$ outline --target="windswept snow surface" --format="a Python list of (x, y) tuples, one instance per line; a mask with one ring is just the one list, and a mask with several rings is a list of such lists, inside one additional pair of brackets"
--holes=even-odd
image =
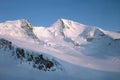
[(4, 50), (0, 49), (0, 80), (41, 80), (39, 79), (46, 80), (76, 80), (91, 80), (89, 79), (96, 80), (119, 80), (120, 78), (120, 33), (108, 31), (101, 29), (97, 27), (90, 27), (70, 20), (62, 19), (57, 20), (53, 25), (47, 28), (43, 27), (33, 27), (27, 20), (21, 19), (23, 20), (9, 21), (2, 23), (0, 23), (0, 38), (3, 38), (10, 41), (16, 46), (33, 51), (40, 53), (42, 52), (45, 55), (50, 58), (53, 58), (61, 64), (62, 70), (51, 71), (47, 71), (47, 72), (37, 70), (29, 66), (29, 64), (25, 63), (21, 64), (17, 61), (9, 54), (11, 52), (5, 52)]

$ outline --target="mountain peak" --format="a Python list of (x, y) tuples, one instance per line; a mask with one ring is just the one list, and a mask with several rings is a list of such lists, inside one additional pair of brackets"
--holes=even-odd
[(57, 21), (63, 23), (74, 22), (74, 21), (66, 19), (60, 18), (62, 19), (58, 19)]
[(59, 23), (69, 25), (79, 24), (80, 25), (85, 26), (85, 25), (71, 20), (62, 18), (60, 19), (59, 19), (54, 23)]
[(30, 25), (30, 23), (25, 19), (19, 19), (17, 20), (12, 20), (14, 21), (9, 20), (2, 23), (0, 23), (0, 26), (8, 26), (15, 27), (19, 27), (27, 25), (31, 26)]
[(22, 25), (26, 25), (26, 24), (30, 25), (31, 24), (27, 21), (29, 20), (23, 19), (18, 20), (20, 21)]
[(50, 27), (52, 32), (54, 32), (56, 36), (61, 35), (65, 37), (73, 37), (78, 36), (79, 33), (83, 32), (84, 28), (86, 28), (86, 25), (84, 25), (74, 21), (65, 19), (59, 19)]
[(32, 25), (25, 19), (21, 19), (12, 21), (7, 21), (5, 22), (0, 24), (0, 34), (2, 35), (11, 36), (15, 38), (20, 38), (29, 39), (33, 39), (38, 41), (38, 40), (35, 34), (34, 34)]
[(56, 21), (66, 22), (64, 21), (70, 21), (67, 19), (61, 18)]

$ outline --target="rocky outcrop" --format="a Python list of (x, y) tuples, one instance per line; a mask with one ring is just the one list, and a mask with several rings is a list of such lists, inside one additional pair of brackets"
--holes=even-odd
[[(51, 60), (47, 57), (43, 57), (45, 56), (41, 53), (38, 54), (35, 52), (28, 50), (18, 47), (14, 46), (16, 47), (13, 46), (12, 42), (9, 41), (5, 39), (1, 38), (0, 41), (0, 50), (2, 50), (2, 49), (7, 52), (9, 53), (13, 53), (10, 55), (14, 55), (12, 56), (16, 57), (17, 60), (21, 62), (20, 63), (26, 62), (33, 66), (33, 68), (34, 68), (44, 71), (57, 70), (55, 68), (57, 68), (57, 66), (61, 65), (59, 64), (58, 63), (58, 62), (54, 60), (51, 59)], [(54, 70), (53, 68), (54, 67)]]

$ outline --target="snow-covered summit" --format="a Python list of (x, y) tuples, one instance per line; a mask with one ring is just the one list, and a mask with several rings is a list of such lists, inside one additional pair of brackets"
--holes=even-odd
[(23, 19), (20, 20), (10, 21), (3, 22), (5, 23), (0, 23), (0, 31), (1, 35), (5, 35), (18, 36), (22, 36), (21, 33), (23, 32), (22, 27), (23, 26), (29, 27), (27, 25), (27, 21)]
[(78, 36), (79, 33), (83, 32), (83, 31), (85, 27), (85, 25), (69, 20), (65, 19), (58, 19), (50, 28), (51, 32), (54, 32), (55, 36), (58, 36), (56, 35), (60, 36), (61, 35), (65, 37), (74, 37)]
[[(27, 24), (30, 25), (30, 23), (25, 19), (20, 19), (18, 20), (10, 21), (6, 21), (2, 23), (0, 23), (1, 26), (4, 25), (2, 26), (7, 25), (5, 26), (13, 25), (13, 24), (17, 27), (19, 27), (23, 26)], [(13, 26), (13, 27), (14, 27), (15, 26)]]
[(7, 21), (3, 23), (0, 23), (0, 34), (3, 35), (9, 35), (13, 37), (25, 37), (29, 38), (31, 36), (33, 38), (40, 37), (38, 38), (43, 37), (49, 37), (49, 38), (53, 36), (61, 36), (65, 38), (65, 37), (74, 38), (79, 37), (79, 36), (84, 38), (87, 37), (94, 37), (107, 35), (114, 38), (120, 38), (117, 36), (118, 37), (113, 37), (115, 36), (111, 34), (115, 34), (119, 35), (119, 33), (115, 32), (114, 33), (112, 32), (103, 30), (97, 27), (90, 27), (86, 25), (82, 24), (79, 23), (71, 20), (63, 19), (59, 19), (51, 26), (47, 28), (43, 27), (33, 27), (28, 21), (24, 19), (20, 19), (20, 20), (11, 21)]
[(56, 37), (57, 39), (57, 37), (62, 39), (67, 38), (68, 40), (68, 38), (72, 41), (74, 42), (75, 40), (75, 42), (84, 43), (87, 41), (91, 41), (95, 39), (104, 38), (105, 36), (110, 38), (113, 39), (120, 39), (120, 34), (116, 32), (114, 32), (106, 31), (100, 28), (96, 27), (92, 27), (82, 24), (79, 23), (71, 20), (63, 19), (58, 19), (54, 24), (47, 28), (43, 27), (35, 27), (31, 25), (28, 21), (24, 19), (20, 19), (20, 20), (11, 21), (7, 21), (3, 23), (0, 23), (0, 34), (3, 36), (7, 36), (12, 37), (16, 39), (20, 39), (34, 41), (36, 43), (37, 41), (37, 43), (41, 42), (43, 43), (47, 41)]
[[(0, 23), (0, 37), (11, 41), (12, 42), (17, 45), (19, 44), (19, 46), (25, 48), (40, 52), (42, 52), (41, 51), (45, 53), (66, 61), (71, 63), (77, 65), (88, 67), (94, 69), (107, 70), (114, 71), (118, 70), (118, 68), (115, 69), (111, 68), (108, 69), (106, 68), (103, 69), (103, 67), (107, 67), (102, 64), (102, 66), (101, 63), (104, 63), (105, 65), (104, 61), (98, 60), (97, 64), (90, 61), (92, 56), (92, 59), (97, 61), (96, 59), (94, 59), (97, 55), (97, 57), (102, 56), (103, 58), (103, 56), (107, 57), (108, 55), (111, 56), (113, 55), (112, 53), (114, 52), (114, 56), (120, 55), (117, 53), (120, 52), (120, 48), (119, 50), (120, 44), (120, 33), (107, 31), (97, 27), (90, 27), (86, 25), (80, 23), (65, 19), (59, 19), (51, 26), (46, 28), (44, 27), (35, 27), (30, 24), (27, 20), (23, 19), (14, 21), (9, 21), (2, 23)], [(90, 57), (85, 58), (85, 62), (83, 58), (83, 55), (86, 55)], [(77, 59), (76, 63), (73, 63), (72, 59)], [(88, 62), (92, 65), (95, 65), (93, 66), (87, 66)], [(42, 43), (42, 45), (36, 44), (34, 44), (34, 42), (37, 43)], [(72, 55), (73, 55), (70, 60), (66, 60)], [(61, 56), (61, 54), (65, 56), (67, 58), (63, 58), (63, 56)], [(113, 64), (112, 66), (119, 65), (114, 63)], [(111, 48), (114, 46), (116, 48)], [(96, 65), (100, 65), (98, 66), (96, 68)], [(81, 61), (81, 63), (78, 61), (81, 60)], [(108, 65), (111, 65), (109, 62)], [(33, 43), (31, 43), (32, 40)], [(107, 49), (109, 51), (106, 51)], [(78, 57), (81, 57), (81, 59), (80, 58)], [(106, 50), (104, 50), (105, 48)], [(100, 64), (98, 64), (99, 62)], [(113, 51), (110, 51), (111, 50)], [(81, 56), (82, 54), (82, 57)], [(85, 57), (87, 56), (84, 56)]]
[[(120, 71), (120, 33), (118, 32), (107, 31), (102, 29), (98, 27), (91, 27), (71, 20), (63, 19), (58, 19), (54, 24), (49, 27), (36, 27), (30, 24), (27, 20), (23, 19), (19, 20), (11, 21), (7, 21), (3, 23), (0, 23), (0, 65), (0, 80), (6, 80), (6, 76), (10, 77), (11, 75), (15, 80), (17, 79), (22, 75), (20, 79), (27, 80), (35, 79), (36, 80), (42, 79), (43, 80), (48, 80), (48, 76), (51, 80), (55, 80), (59, 78), (61, 79), (59, 80), (67, 80), (65, 79), (74, 80), (87, 80), (91, 79), (98, 80), (103, 79), (101, 80), (112, 79), (110, 80), (120, 79), (115, 77), (119, 77)], [(43, 73), (42, 71), (38, 71), (35, 69), (46, 71), (50, 71)], [(12, 78), (8, 78), (7, 80), (11, 79)]]
[(26, 20), (25, 19), (21, 19), (19, 20), (11, 21), (7, 21), (3, 23), (0, 23), (0, 35), (5, 36), (14, 37), (12, 38), (21, 39), (19, 38), (26, 39), (38, 39), (34, 33), (33, 32), (33, 28), (31, 24)]

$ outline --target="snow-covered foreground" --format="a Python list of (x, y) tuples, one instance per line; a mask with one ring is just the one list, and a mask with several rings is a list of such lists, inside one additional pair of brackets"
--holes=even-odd
[[(32, 26), (25, 20), (8, 21), (4, 23), (0, 23), (0, 39), (4, 39), (9, 41), (12, 42), (12, 45), (15, 46), (22, 48), (29, 51), (37, 52), (37, 54), (41, 53), (49, 59), (55, 59), (60, 65), (58, 70), (57, 66), (55, 71), (42, 71), (32, 67), (28, 62), (24, 62), (22, 63), (14, 57), (11, 55), (12, 51), (1, 49), (0, 50), (0, 80), (30, 80), (59, 80), (91, 80), (89, 79), (96, 80), (116, 80), (120, 79), (120, 33), (116, 32), (114, 32), (106, 31), (96, 27), (89, 27), (85, 25), (79, 23), (64, 19), (59, 19), (61, 20), (56, 21), (52, 26), (47, 28), (41, 27), (34, 27)], [(3, 47), (3, 42), (0, 42), (1, 47)]]
[(10, 56), (8, 56), (5, 54), (0, 54), (0, 80), (41, 80), (39, 79), (46, 80), (59, 80), (57, 79), (62, 80), (87, 80), (91, 79), (96, 80), (118, 80), (120, 79), (119, 75), (120, 77), (120, 72), (108, 72), (95, 70), (91, 69), (78, 66), (62, 61), (62, 66), (63, 64), (64, 70), (62, 71), (46, 71), (48, 72), (38, 70), (30, 67), (29, 66), (28, 64), (22, 64), (22, 65), (18, 63), (13, 59), (10, 58)]
[(112, 72), (100, 71), (91, 69), (78, 66), (62, 61), (62, 66), (63, 64), (64, 70), (62, 71), (46, 71), (48, 72), (38, 70), (30, 67), (29, 66), (28, 64), (20, 64), (15, 61), (15, 60), (10, 58), (10, 56), (8, 56), (5, 54), (0, 54), (0, 80), (42, 80), (40, 79), (45, 80), (49, 80), (47, 79), (52, 80), (90, 80), (88, 79), (97, 80), (119, 80), (120, 78), (120, 72)]

